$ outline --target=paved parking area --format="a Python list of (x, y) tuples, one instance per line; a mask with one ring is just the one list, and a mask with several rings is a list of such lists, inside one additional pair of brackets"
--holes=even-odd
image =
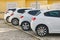
[(6, 24), (5, 24), (3, 20), (0, 20), (0, 40), (39, 40), (34, 37), (23, 32), (17, 29)]
[[(50, 34), (44, 37), (40, 37), (36, 35), (33, 31), (23, 31), (26, 32), (28, 34), (33, 36), (41, 40), (60, 40), (60, 34)], [(16, 27), (18, 29), (23, 30), (18, 26), (13, 26)], [(14, 25), (10, 24), (8, 24), (12, 26)]]
[[(44, 37), (40, 37), (36, 35), (33, 31), (23, 31), (19, 26), (14, 26), (10, 23), (5, 24), (3, 20), (1, 20), (0, 24), (1, 26), (0, 26), (0, 38), (1, 40), (39, 40), (40, 39), (40, 40), (60, 40), (60, 34), (50, 34)], [(2, 24), (1, 24), (2, 23)], [(20, 29), (20, 30), (19, 29)], [(21, 30), (21, 31), (20, 30)], [(22, 31), (23, 31), (23, 32)]]

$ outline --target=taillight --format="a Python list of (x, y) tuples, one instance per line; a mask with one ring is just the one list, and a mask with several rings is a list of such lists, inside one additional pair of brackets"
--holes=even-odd
[(20, 18), (23, 18), (25, 16), (20, 16)]
[(9, 16), (13, 16), (14, 14), (13, 13)]
[(34, 16), (32, 19), (33, 21), (37, 19), (35, 18)]

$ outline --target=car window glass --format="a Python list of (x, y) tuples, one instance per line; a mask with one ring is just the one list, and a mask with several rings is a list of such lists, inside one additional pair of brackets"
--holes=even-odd
[(44, 13), (45, 16), (56, 17), (60, 17), (60, 11), (52, 11)]
[[(33, 15), (35, 16), (41, 13), (38, 13), (40, 10), (33, 10), (33, 11), (29, 11), (28, 13), (31, 15)], [(37, 13), (38, 13), (38, 14)]]
[(24, 11), (29, 9), (27, 9), (20, 9), (16, 11), (19, 13), (23, 13), (26, 12)]
[(16, 9), (8, 9), (8, 12), (10, 10), (14, 12)]
[(40, 14), (42, 12), (38, 11), (40, 12), (37, 12), (36, 16)]

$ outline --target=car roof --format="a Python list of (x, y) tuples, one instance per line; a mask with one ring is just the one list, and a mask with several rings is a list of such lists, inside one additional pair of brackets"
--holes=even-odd
[(30, 9), (28, 8), (16, 8), (17, 10), (20, 9)]
[(24, 10), (27, 11), (37, 11), (35, 9), (33, 10)]
[(49, 10), (41, 10), (41, 12), (42, 12), (45, 13), (43, 12), (54, 11), (60, 11), (59, 9), (51, 9)]

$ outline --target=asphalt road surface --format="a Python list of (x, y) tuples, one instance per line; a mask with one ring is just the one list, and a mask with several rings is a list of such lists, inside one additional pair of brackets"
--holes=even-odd
[(3, 20), (0, 20), (0, 40), (39, 40), (34, 37), (32, 37), (32, 36), (25, 33), (17, 29), (6, 24), (5, 24)]
[[(15, 26), (11, 25), (11, 23), (4, 24), (6, 23), (2, 20), (0, 20), (0, 40), (60, 40), (60, 33), (58, 34), (50, 34), (44, 37), (40, 37), (36, 35), (33, 31), (20, 31), (22, 30), (19, 26)], [(20, 29), (20, 30), (19, 31), (19, 29)]]

